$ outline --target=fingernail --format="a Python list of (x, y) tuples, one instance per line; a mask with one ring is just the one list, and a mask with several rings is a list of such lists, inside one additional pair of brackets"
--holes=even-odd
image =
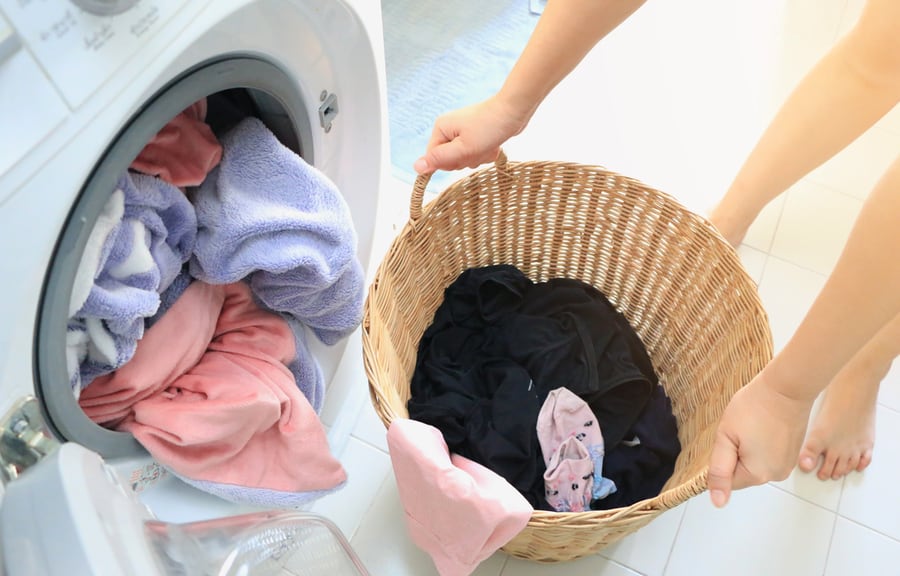
[(727, 498), (724, 492), (720, 490), (711, 490), (711, 498), (712, 502), (716, 507), (720, 508), (724, 506), (727, 502)]
[(414, 164), (414, 170), (418, 173), (425, 173), (428, 169), (428, 164), (425, 158), (419, 158)]
[(812, 468), (814, 463), (811, 457), (804, 457), (801, 461), (801, 465), (804, 469), (808, 470)]

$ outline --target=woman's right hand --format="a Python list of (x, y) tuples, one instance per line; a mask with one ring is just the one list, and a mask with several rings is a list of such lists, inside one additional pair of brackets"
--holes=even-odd
[(425, 155), (415, 162), (414, 169), (420, 174), (433, 172), (437, 170), (457, 170), (465, 167), (474, 168), (493, 161), (497, 158), (501, 146), (509, 139), (522, 131), (530, 118), (530, 114), (518, 111), (495, 96), (480, 103), (444, 114), (435, 121), (433, 131)]

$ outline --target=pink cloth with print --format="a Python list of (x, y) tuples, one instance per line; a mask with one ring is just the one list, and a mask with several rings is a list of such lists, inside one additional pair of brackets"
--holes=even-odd
[(439, 430), (429, 425), (409, 419), (395, 419), (389, 428), (387, 439), (399, 493), (406, 515), (408, 530), (413, 541), (430, 555), (441, 576), (468, 576), (483, 561), (508, 542), (526, 526), (534, 510), (526, 499), (506, 480), (486, 467), (458, 455), (450, 455), (445, 441)]
[(208, 174), (221, 160), (222, 148), (210, 127), (205, 122), (207, 107), (206, 99), (202, 99), (177, 115), (158, 132), (148, 143), (130, 166), (135, 171), (158, 177), (176, 187), (196, 186), (202, 183)]
[(249, 287), (243, 283), (216, 286), (197, 281), (192, 283), (166, 314), (145, 333), (132, 360), (114, 373), (98, 378), (80, 395), (79, 402), (90, 419), (107, 427), (129, 432), (161, 463), (182, 476), (197, 480), (291, 492), (331, 489), (347, 480), (341, 464), (331, 455), (323, 427), (286, 366), (295, 356), (294, 335), (282, 317), (260, 309), (252, 299)]
[(591, 500), (602, 498), (615, 491), (615, 485), (609, 480), (602, 477), (602, 464), (605, 450), (603, 437), (598, 421), (586, 402), (565, 387), (560, 387), (550, 392), (538, 415), (536, 430), (546, 468), (544, 475), (545, 487), (545, 497), (549, 505), (559, 512), (582, 512), (590, 509)]

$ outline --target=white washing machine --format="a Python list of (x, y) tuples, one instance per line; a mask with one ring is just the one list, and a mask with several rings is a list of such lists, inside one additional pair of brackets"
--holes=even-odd
[[(65, 352), (66, 316), (73, 280), (90, 231), (121, 174), (154, 134), (178, 113), (197, 100), (219, 94), (235, 94), (248, 103), (279, 140), (329, 177), (347, 199), (358, 238), (358, 257), (368, 270), (379, 190), (388, 173), (384, 63), (380, 3), (373, 0), (0, 0), (0, 279), (0, 415), (6, 414), (0, 434), (4, 480), (10, 482), (58, 440), (83, 446), (98, 454), (131, 483), (158, 518), (179, 523), (247, 511), (190, 488), (170, 476), (160, 480), (159, 470), (132, 436), (98, 427), (85, 416), (67, 384)], [(332, 348), (308, 341), (324, 373), (328, 391), (322, 415), (334, 454), (339, 454), (367, 393), (358, 333)]]

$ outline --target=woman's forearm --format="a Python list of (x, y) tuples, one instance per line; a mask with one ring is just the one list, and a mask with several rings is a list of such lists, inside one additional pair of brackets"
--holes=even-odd
[[(834, 47), (801, 81), (779, 111), (740, 170), (721, 205), (735, 215), (749, 214), (755, 216), (766, 204), (808, 173), (845, 147), (873, 124), (895, 105), (900, 97), (900, 34), (895, 30), (900, 21), (900, 3), (893, 0), (871, 0), (853, 30)], [(719, 220), (728, 220), (728, 215), (718, 214)]]
[(497, 96), (528, 120), (551, 90), (566, 76), (570, 73), (599, 40), (603, 38), (643, 4), (645, 0), (548, 0), (544, 11), (529, 41)]
[(878, 183), (864, 205), (841, 256), (826, 284), (793, 337), (767, 368), (778, 390), (789, 397), (811, 400), (831, 381), (843, 365), (876, 334), (881, 327), (900, 313), (900, 202), (900, 159), (898, 159)]

